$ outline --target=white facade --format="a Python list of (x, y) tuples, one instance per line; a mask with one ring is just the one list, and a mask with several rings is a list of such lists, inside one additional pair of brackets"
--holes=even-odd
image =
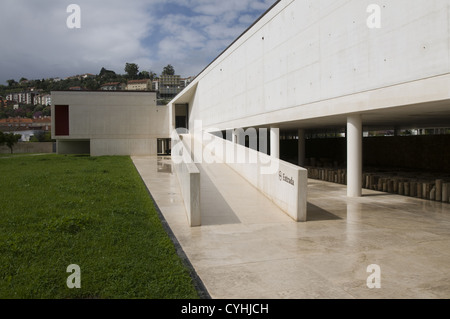
[[(373, 0), (281, 0), (232, 44), (171, 102), (172, 127), (175, 127), (176, 104), (189, 104), (189, 127), (193, 127), (194, 120), (201, 120), (205, 131), (215, 131), (245, 127), (274, 127), (282, 129), (296, 129), (318, 128), (332, 125), (347, 126), (356, 118), (360, 118), (361, 125), (347, 133), (353, 135), (349, 140), (348, 162), (357, 167), (358, 173), (353, 168), (349, 188), (360, 188), (357, 180), (361, 178), (360, 141), (362, 137), (362, 126), (394, 124), (402, 126), (450, 122), (450, 10), (450, 2), (446, 0), (400, 0), (379, 2), (381, 27), (373, 28), (370, 22), (375, 12), (368, 10)], [(359, 196), (360, 192), (354, 189), (349, 191), (349, 196)], [(273, 138), (271, 144), (279, 144)]]
[[(433, 99), (448, 98), (448, 92), (440, 92), (431, 77), (443, 76), (437, 81), (447, 85), (450, 68), (449, 57), (449, 2), (445, 0), (426, 1), (418, 0), (402, 0), (386, 3), (381, 10), (382, 28), (370, 29), (367, 25), (367, 20), (370, 15), (365, 9), (374, 1), (356, 0), (349, 1), (335, 0), (320, 1), (294, 0), (282, 0), (197, 77), (182, 93), (173, 100), (173, 104), (185, 99), (190, 105), (192, 119), (202, 119), (205, 126), (220, 128), (263, 125), (273, 122), (281, 122), (350, 113)], [(411, 97), (419, 80), (434, 87), (424, 98)], [(384, 93), (397, 97), (396, 101), (388, 102)], [(393, 86), (397, 92), (402, 91), (408, 95), (392, 92)]]
[(70, 151), (69, 142), (77, 143), (76, 149), (82, 150), (88, 140), (91, 155), (156, 155), (157, 138), (168, 138), (175, 127), (193, 128), (200, 121), (204, 132), (214, 132), (244, 128), (267, 128), (270, 136), (270, 155), (277, 160), (280, 156), (280, 130), (298, 131), (298, 164), (303, 166), (305, 153), (305, 130), (332, 127), (346, 128), (347, 146), (348, 196), (354, 197), (361, 196), (362, 160), (362, 140), (364, 127), (394, 125), (398, 128), (447, 127), (450, 120), (450, 2), (446, 0), (406, 0), (386, 1), (373, 5), (373, 0), (280, 0), (197, 76), (192, 82), (165, 107), (156, 106), (156, 93), (53, 92), (52, 113), (56, 105), (69, 105), (70, 135), (54, 137), (58, 139), (59, 150)]
[[(104, 91), (90, 92), (67, 92), (52, 92), (52, 119), (52, 137), (57, 140), (58, 153), (85, 152), (90, 149), (90, 154), (94, 156), (109, 155), (157, 155), (157, 138), (169, 138), (169, 119), (167, 107), (156, 106), (156, 93), (150, 92), (108, 92)], [(56, 134), (55, 121), (56, 116), (55, 109), (58, 105), (68, 106), (69, 111), (68, 120), (69, 134), (62, 136)]]
[(52, 104), (52, 96), (49, 94), (50, 95), (46, 95), (42, 97), (42, 104), (46, 106), (48, 106)]

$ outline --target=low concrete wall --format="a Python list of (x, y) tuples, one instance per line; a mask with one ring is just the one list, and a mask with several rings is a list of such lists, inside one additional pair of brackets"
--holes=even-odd
[[(34, 142), (18, 142), (13, 148), (13, 153), (17, 154), (34, 153), (53, 153), (53, 142), (44, 142), (40, 143)], [(6, 146), (0, 146), (0, 154), (9, 154), (11, 153), (10, 149)]]
[(92, 156), (100, 156), (123, 155), (139, 156), (152, 155), (157, 155), (157, 138), (143, 138), (139, 139), (125, 138), (108, 138), (97, 139), (92, 138), (91, 141), (90, 151)]
[[(306, 221), (307, 215), (307, 170), (248, 148), (223, 139), (208, 133), (203, 134), (202, 142), (205, 147), (203, 154), (203, 160), (208, 160), (208, 156), (213, 156), (219, 161), (227, 164), (263, 193), (292, 218), (296, 221)], [(201, 159), (196, 155), (196, 161)], [(198, 149), (194, 145), (194, 150)]]
[(174, 132), (172, 135), (172, 160), (174, 164), (174, 170), (178, 179), (184, 204), (186, 209), (188, 222), (191, 227), (200, 226), (201, 224), (200, 197), (200, 173), (196, 165), (192, 162), (189, 151), (187, 150), (185, 145), (178, 134)]

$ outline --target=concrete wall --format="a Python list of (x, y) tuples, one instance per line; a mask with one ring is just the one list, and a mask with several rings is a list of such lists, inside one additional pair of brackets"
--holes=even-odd
[[(446, 0), (398, 0), (379, 3), (381, 7), (382, 27), (378, 29), (368, 29), (367, 20), (370, 15), (366, 10), (373, 0), (282, 0), (234, 43), (196, 78), (172, 103), (190, 102), (190, 121), (201, 119), (205, 128), (222, 129), (253, 126), (330, 116), (450, 98), (448, 87), (450, 82), (449, 25), (450, 3)], [(439, 75), (444, 78), (433, 79)]]
[[(31, 143), (25, 142), (18, 142), (13, 148), (13, 153), (17, 154), (22, 153), (53, 153), (53, 142), (33, 143), (32, 141)], [(6, 146), (0, 146), (0, 154), (10, 154), (10, 149)]]
[(203, 134), (202, 142), (205, 146), (205, 150), (203, 155), (208, 155), (212, 158), (216, 158), (219, 162), (226, 163), (254, 186), (262, 192), (292, 218), (296, 221), (306, 221), (307, 214), (306, 210), (307, 204), (307, 170), (283, 161), (274, 158), (241, 145), (228, 141), (208, 133)]
[(142, 155), (157, 155), (157, 138), (152, 138), (140, 139), (136, 138), (132, 139), (120, 138), (104, 138), (100, 139), (91, 139), (91, 156), (99, 156), (107, 154), (122, 155), (133, 155), (137, 156)]
[(192, 227), (201, 226), (200, 195), (200, 173), (196, 165), (191, 160), (190, 152), (186, 147), (185, 143), (181, 140), (179, 135), (175, 131), (172, 134), (172, 157), (174, 170), (178, 179), (184, 204), (186, 210), (188, 223)]
[(69, 105), (69, 127), (70, 133), (69, 137), (61, 136), (55, 136), (54, 123), (52, 123), (52, 136), (60, 141), (75, 140), (91, 140), (90, 153), (95, 156), (104, 155), (157, 155), (157, 138), (169, 138), (169, 114), (167, 106), (156, 106), (156, 92), (104, 92), (52, 92), (52, 113), (55, 105)]

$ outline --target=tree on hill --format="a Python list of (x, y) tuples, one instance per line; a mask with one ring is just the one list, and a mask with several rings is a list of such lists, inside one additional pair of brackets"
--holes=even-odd
[(153, 81), (156, 77), (157, 79), (157, 74), (150, 70), (149, 72), (149, 76), (150, 80), (151, 80)]
[(108, 70), (103, 67), (102, 66), (101, 72), (100, 70), (99, 76), (103, 78), (104, 77), (115, 77), (116, 75), (116, 73), (114, 71)]
[(100, 88), (100, 84), (94, 79), (90, 78), (83, 80), (83, 85), (86, 89), (91, 90), (98, 90)]
[(11, 87), (15, 86), (17, 83), (14, 79), (9, 79), (11, 80), (7, 80), (8, 86)]
[(163, 69), (162, 75), (175, 75), (175, 71), (173, 66), (169, 64), (165, 67)]
[(141, 71), (143, 72), (139, 72), (139, 78), (142, 79), (150, 79), (150, 73), (147, 71)]
[(136, 78), (139, 72), (139, 67), (137, 64), (133, 63), (126, 63), (125, 68), (126, 69), (124, 69), (127, 74), (129, 78), (134, 79)]

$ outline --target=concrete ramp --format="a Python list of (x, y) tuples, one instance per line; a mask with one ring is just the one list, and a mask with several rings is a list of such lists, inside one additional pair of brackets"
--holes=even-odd
[(291, 218), (262, 193), (236, 172), (227, 165), (223, 163), (217, 163), (209, 164), (203, 163), (197, 165), (200, 171), (200, 180), (201, 188), (200, 203), (200, 208), (202, 219), (202, 225), (216, 225), (241, 223), (246, 224), (262, 223), (285, 222), (293, 221)]
[[(277, 167), (264, 167), (260, 164), (245, 160), (241, 161), (224, 161), (220, 154), (226, 151), (223, 147), (230, 147), (228, 154), (232, 153), (248, 159), (253, 155), (258, 158), (259, 154), (250, 154), (254, 151), (239, 145), (226, 144), (230, 142), (209, 135), (205, 137), (210, 143), (203, 143), (193, 139), (191, 135), (185, 134), (181, 138), (183, 149), (189, 153), (200, 173), (200, 210), (202, 225), (244, 223), (254, 223), (275, 222), (289, 220), (306, 221), (306, 193), (307, 177), (306, 170), (284, 162), (276, 160)], [(266, 157), (266, 163), (272, 164), (270, 157)], [(273, 170), (269, 173), (264, 173), (268, 168)], [(185, 183), (181, 180), (180, 185)]]

